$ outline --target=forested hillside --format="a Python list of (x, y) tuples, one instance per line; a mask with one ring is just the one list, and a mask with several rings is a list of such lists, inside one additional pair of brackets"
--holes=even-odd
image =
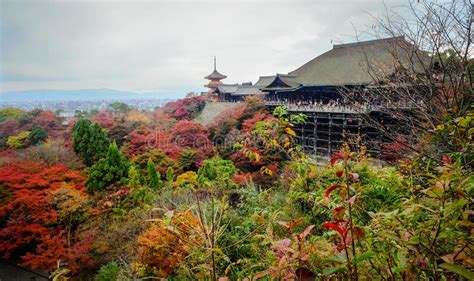
[[(13, 108), (0, 108), (0, 263), (41, 271), (55, 280), (288, 280), (474, 280), (474, 173), (474, 117), (473, 96), (474, 70), (472, 41), (473, 5), (466, 1), (422, 1), (418, 10), (410, 0), (412, 16), (387, 11), (387, 20), (377, 19), (371, 30), (380, 37), (404, 36), (409, 49), (420, 49), (428, 66), (422, 70), (401, 64), (391, 73), (359, 87), (336, 87), (345, 105), (384, 139), (379, 159), (369, 153), (363, 128), (355, 140), (344, 137), (326, 163), (317, 163), (299, 146), (297, 132), (307, 121), (307, 115), (294, 113), (284, 98), (270, 113), (271, 95), (263, 91), (256, 96), (224, 94), (234, 100), (246, 96), (245, 101), (228, 105), (216, 102), (222, 74), (211, 81), (207, 96), (192, 96), (169, 103), (152, 111), (140, 111), (117, 101), (101, 112), (79, 110), (72, 120), (61, 119), (56, 112), (37, 109), (29, 111)], [(136, 72), (132, 76), (157, 77), (136, 64), (122, 64)], [(147, 61), (162, 54), (175, 40), (167, 40), (165, 49), (146, 42), (153, 52)], [(180, 56), (169, 60), (175, 64), (196, 61), (181, 52), (181, 44), (175, 44)], [(326, 68), (338, 68), (343, 76), (357, 66), (333, 65), (328, 57)], [(130, 38), (113, 42), (120, 47), (121, 58), (129, 51), (123, 44)], [(387, 64), (374, 64), (368, 66), (383, 73)], [(220, 109), (217, 116), (202, 111), (204, 107)], [(172, 67), (166, 70), (183, 76), (189, 76)], [(300, 41), (286, 45), (306, 49)], [(253, 44), (231, 43), (239, 48)], [(388, 126), (383, 120), (397, 120)], [(88, 70), (90, 61), (82, 59)]]
[(289, 116), (284, 107), (277, 108), (272, 115), (265, 111), (262, 100), (250, 97), (242, 104), (222, 113), (215, 122), (206, 127), (191, 121), (205, 105), (202, 97), (178, 100), (150, 113), (138, 112), (125, 107), (75, 119), (65, 127), (54, 112), (36, 111), (26, 112), (11, 108), (1, 110), (1, 162), (0, 253), (4, 259), (60, 276), (76, 279), (116, 280), (162, 277), (174, 279), (298, 279), (302, 280), (378, 276), (387, 279), (472, 279), (472, 224), (470, 208), (473, 194), (472, 161), (473, 111), (457, 116), (449, 112), (424, 143), (419, 144), (420, 153), (407, 155), (385, 168), (374, 168), (363, 146), (356, 149), (346, 145), (323, 167), (317, 167), (295, 144), (294, 125), (306, 121), (303, 115)]

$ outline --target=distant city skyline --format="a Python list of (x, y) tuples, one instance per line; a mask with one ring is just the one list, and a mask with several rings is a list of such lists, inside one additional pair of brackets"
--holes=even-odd
[(385, 8), (401, 9), (409, 2), (401, 0), (385, 1), (385, 6), (381, 0), (365, 0), (343, 1), (336, 0), (312, 1), (123, 1), (7, 1), (0, 1), (0, 93), (42, 89), (70, 90), (104, 88), (140, 93), (175, 94), (177, 98), (191, 91), (199, 92), (206, 91), (204, 77), (213, 71), (213, 57), (217, 55), (217, 70), (228, 76), (224, 83), (255, 82), (259, 76), (292, 71), (308, 60), (332, 48), (332, 45), (355, 41), (356, 32), (364, 38), (371, 38), (366, 32), (375, 22), (373, 17), (386, 12)]

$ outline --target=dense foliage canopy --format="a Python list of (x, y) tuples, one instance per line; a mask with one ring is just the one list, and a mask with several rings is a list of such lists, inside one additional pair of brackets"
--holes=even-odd
[[(471, 102), (472, 81), (460, 79), (468, 66), (462, 65), (459, 53), (435, 53), (447, 67), (440, 67), (433, 76), (415, 77), (413, 84), (447, 75), (432, 86), (433, 102), (440, 110), (422, 112), (418, 130), (410, 138), (398, 136), (382, 146), (381, 160), (372, 158), (363, 143), (345, 142), (328, 160), (316, 162), (298, 145), (297, 127), (306, 123), (305, 114), (291, 114), (284, 105), (268, 112), (261, 98), (251, 96), (231, 110), (221, 113), (212, 124), (205, 126), (194, 121), (208, 101), (203, 97), (190, 97), (172, 102), (151, 112), (141, 112), (122, 103), (113, 103), (108, 110), (87, 112), (78, 110), (74, 119), (67, 120), (50, 111), (5, 108), (0, 110), (0, 255), (2, 259), (51, 274), (52, 280), (138, 280), (166, 278), (170, 280), (474, 280), (473, 196), (474, 192), (473, 162), (474, 114)], [(416, 109), (428, 105), (415, 100)], [(443, 109), (441, 100), (450, 105)], [(394, 76), (388, 87), (397, 82)]]

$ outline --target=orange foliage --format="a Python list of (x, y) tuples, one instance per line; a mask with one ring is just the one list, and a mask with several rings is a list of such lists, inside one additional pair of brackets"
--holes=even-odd
[[(193, 244), (202, 244), (194, 234), (199, 222), (190, 212), (183, 212), (174, 215), (171, 219), (171, 221), (167, 227), (163, 222), (159, 225), (153, 224), (143, 233), (138, 237), (138, 252), (139, 262), (147, 266), (148, 271), (158, 270), (161, 277), (166, 277), (175, 271), (180, 262), (184, 260), (190, 251), (190, 245), (184, 241), (193, 241)], [(175, 234), (179, 232), (179, 237)], [(170, 231), (171, 228), (175, 231)]]
[(232, 177), (232, 181), (236, 184), (240, 186), (243, 186), (248, 183), (252, 181), (252, 174), (250, 173), (238, 173), (240, 174), (236, 174)]

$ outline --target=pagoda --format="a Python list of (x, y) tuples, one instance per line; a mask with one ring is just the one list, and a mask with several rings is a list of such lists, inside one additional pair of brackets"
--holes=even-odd
[(209, 93), (214, 93), (216, 90), (219, 84), (222, 84), (221, 80), (222, 80), (228, 77), (227, 76), (220, 73), (216, 70), (216, 58), (214, 55), (214, 71), (210, 74), (204, 77), (205, 79), (210, 80), (208, 84), (205, 85), (205, 87), (209, 88)]

